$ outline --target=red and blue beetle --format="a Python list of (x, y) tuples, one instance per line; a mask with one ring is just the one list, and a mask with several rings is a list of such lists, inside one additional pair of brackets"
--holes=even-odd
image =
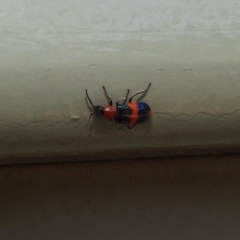
[(145, 96), (147, 93), (151, 85), (151, 81), (148, 86), (145, 90), (141, 91), (138, 92), (128, 99), (128, 96), (130, 91), (131, 90), (127, 89), (127, 93), (125, 97), (121, 99), (116, 102), (116, 107), (113, 106), (113, 102), (111, 98), (108, 94), (105, 87), (103, 86), (104, 93), (108, 103), (109, 104), (105, 107), (98, 105), (93, 105), (93, 104), (88, 94), (87, 89), (85, 90), (86, 92), (86, 96), (91, 106), (92, 107), (91, 112), (86, 124), (86, 128), (88, 131), (88, 124), (93, 114), (94, 114), (98, 117), (103, 117), (109, 120), (114, 120), (116, 124), (126, 124), (128, 129), (131, 129), (141, 122), (144, 121), (150, 117), (152, 113), (151, 109), (147, 103), (142, 102), (138, 101), (134, 102), (131, 100), (136, 96), (140, 94), (143, 94), (141, 98)]

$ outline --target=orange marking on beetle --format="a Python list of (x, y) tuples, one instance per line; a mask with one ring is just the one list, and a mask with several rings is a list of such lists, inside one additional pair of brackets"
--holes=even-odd
[(138, 117), (139, 119), (138, 110), (138, 106), (137, 102), (130, 102), (132, 103), (128, 103), (128, 105), (132, 110), (132, 114), (129, 116), (130, 120), (130, 124), (136, 124)]

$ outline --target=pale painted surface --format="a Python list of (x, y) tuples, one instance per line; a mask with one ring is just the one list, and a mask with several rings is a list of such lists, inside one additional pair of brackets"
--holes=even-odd
[[(26, 152), (31, 151), (36, 152), (65, 150), (100, 149), (107, 148), (160, 147), (164, 145), (213, 144), (228, 142), (228, 143), (239, 143), (240, 98), (240, 3), (232, 0), (216, 1), (185, 1), (181, 0), (169, 1), (146, 0), (136, 1), (79, 1), (75, 0), (63, 1), (6, 1), (0, 0), (0, 143), (1, 153)], [(153, 83), (146, 100), (155, 112), (151, 123), (146, 123), (130, 132), (103, 121), (94, 121), (91, 137), (87, 135), (84, 125), (89, 113), (85, 101), (85, 88), (89, 88), (89, 93), (95, 104), (106, 104), (101, 86), (105, 85), (114, 100), (123, 97), (128, 87), (134, 92), (145, 87), (149, 80)]]

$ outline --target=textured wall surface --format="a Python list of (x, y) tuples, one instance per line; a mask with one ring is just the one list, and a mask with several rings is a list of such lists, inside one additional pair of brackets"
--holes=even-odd
[[(111, 1), (84, 0), (54, 1), (0, 0), (0, 156), (9, 156), (21, 153), (46, 154), (57, 152), (69, 152), (78, 154), (78, 152), (108, 149), (159, 148), (173, 146), (238, 145), (240, 141), (239, 129), (240, 55), (240, 12), (239, 3), (233, 0), (213, 1), (188, 1), (180, 0), (171, 1), (143, 0), (130, 2), (125, 0)], [(90, 137), (86, 131), (84, 125), (89, 114), (85, 101), (85, 88), (89, 88), (89, 94), (95, 104), (107, 104), (100, 86), (105, 85), (113, 98), (117, 100), (125, 95), (126, 89), (130, 88), (132, 93), (144, 88), (150, 80), (154, 84), (145, 99), (150, 105), (154, 112), (152, 120), (130, 131), (115, 126), (109, 122), (93, 119)]]

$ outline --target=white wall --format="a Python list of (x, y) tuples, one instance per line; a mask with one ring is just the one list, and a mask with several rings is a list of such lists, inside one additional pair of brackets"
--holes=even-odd
[[(145, 0), (137, 1), (83, 1), (27, 1), (0, 0), (0, 144), (1, 156), (27, 152), (40, 153), (58, 151), (79, 151), (95, 149), (141, 148), (185, 145), (238, 144), (239, 140), (240, 60), (240, 12), (239, 3), (233, 0), (215, 1), (186, 1), (182, 0), (168, 1)], [(89, 93), (94, 103), (105, 105), (105, 101), (101, 86), (105, 85), (115, 100), (123, 96), (128, 87), (134, 92), (145, 87), (150, 80), (153, 85), (145, 99), (151, 106), (154, 112), (152, 121), (137, 127), (132, 131), (121, 129), (107, 122), (94, 120), (90, 138), (85, 130), (84, 124), (89, 114), (85, 101), (85, 88), (89, 88)]]

